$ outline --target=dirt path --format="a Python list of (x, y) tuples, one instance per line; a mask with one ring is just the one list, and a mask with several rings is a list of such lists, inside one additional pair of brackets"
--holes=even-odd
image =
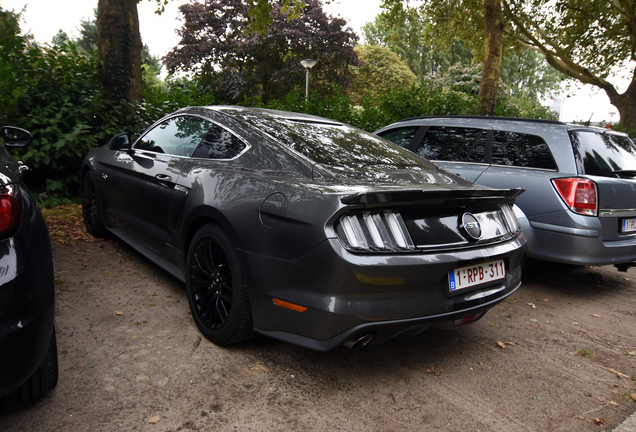
[(533, 265), (525, 271), (523, 288), (477, 323), (459, 330), (430, 330), (420, 336), (356, 350), (340, 348), (327, 353), (317, 353), (261, 337), (228, 349), (216, 347), (201, 337), (190, 316), (183, 286), (116, 239), (103, 242), (78, 241), (64, 245), (54, 241), (58, 309), (57, 328), (61, 377), (57, 389), (48, 396), (31, 404), (0, 407), (0, 431), (185, 431), (190, 430), (239, 431), (390, 431), (608, 431), (636, 410), (636, 388), (636, 269), (620, 274), (611, 267), (578, 269)]

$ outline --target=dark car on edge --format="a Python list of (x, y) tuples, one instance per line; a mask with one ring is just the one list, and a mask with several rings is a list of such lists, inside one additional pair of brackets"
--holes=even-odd
[(526, 253), (529, 258), (578, 265), (615, 265), (624, 272), (636, 259), (636, 146), (627, 134), (602, 128), (568, 124), (556, 121), (516, 118), (453, 116), (434, 116), (406, 119), (384, 127), (375, 133), (432, 161), (437, 165), (474, 183), (495, 188), (523, 188), (527, 190), (516, 200), (517, 216), (528, 242)]
[(382, 342), (399, 335), (414, 335), (434, 324), (447, 323), (458, 326), (475, 321), (519, 287), (525, 241), (510, 206), (520, 190), (497, 190), (476, 186), (439, 169), (423, 159), (376, 136), (338, 122), (304, 114), (249, 108), (216, 106), (183, 108), (159, 120), (134, 141), (127, 133), (114, 137), (108, 145), (89, 151), (82, 168), (82, 199), (85, 224), (89, 232), (99, 236), (112, 232), (185, 283), (192, 315), (200, 331), (215, 344), (228, 344), (247, 339), (253, 332), (323, 352), (342, 344), (350, 347)]
[[(22, 181), (22, 173), (26, 168), (10, 156), (5, 146), (0, 146), (0, 400), (20, 401), (46, 394), (56, 386), (58, 375), (57, 350), (54, 326), (55, 307), (54, 290), (54, 278), (51, 249), (48, 231), (36, 202)], [(31, 135), (25, 130), (12, 127), (3, 127), (1, 133), (6, 146), (26, 146), (32, 141)]]

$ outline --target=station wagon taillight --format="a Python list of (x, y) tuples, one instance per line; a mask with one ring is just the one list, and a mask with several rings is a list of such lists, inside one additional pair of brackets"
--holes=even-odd
[(597, 216), (598, 212), (597, 188), (595, 183), (590, 180), (579, 178), (564, 178), (562, 179), (553, 179), (552, 182), (561, 197), (571, 210), (575, 213), (588, 216)]
[(10, 234), (16, 226), (18, 221), (20, 203), (19, 196), (19, 189), (15, 186), (5, 186), (0, 188), (0, 239)]

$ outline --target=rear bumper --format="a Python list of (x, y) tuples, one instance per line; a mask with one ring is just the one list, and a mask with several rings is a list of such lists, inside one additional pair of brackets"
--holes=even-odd
[(531, 258), (575, 265), (592, 266), (613, 265), (632, 262), (636, 259), (636, 236), (627, 236), (619, 239), (608, 241), (603, 240), (601, 230), (592, 228), (573, 228), (550, 224), (524, 221), (519, 220), (528, 240), (527, 256)]
[[(521, 236), (508, 242), (488, 247), (442, 253), (391, 255), (354, 255), (343, 249), (338, 240), (332, 239), (326, 241), (298, 260), (290, 262), (243, 252), (251, 276), (250, 293), (255, 331), (273, 338), (320, 351), (325, 351), (370, 333), (374, 336), (373, 343), (380, 343), (400, 335), (415, 334), (433, 325), (453, 322), (468, 317), (479, 318), (490, 308), (514, 292), (520, 286), (522, 258), (526, 239)], [(463, 266), (492, 261), (501, 258), (506, 265), (506, 279), (453, 294), (449, 290), (448, 272)], [(274, 298), (307, 308), (306, 312), (299, 312), (275, 305)]]

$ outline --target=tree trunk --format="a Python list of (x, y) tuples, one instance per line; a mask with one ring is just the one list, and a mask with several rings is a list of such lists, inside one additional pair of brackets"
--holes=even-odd
[(605, 91), (609, 98), (612, 105), (616, 107), (620, 115), (620, 123), (632, 134), (636, 133), (636, 71), (635, 69), (630, 85), (624, 93), (619, 94), (612, 85), (608, 84), (601, 87)]
[(112, 100), (118, 100), (123, 99), (131, 103), (141, 102), (142, 96), (141, 53), (142, 46), (139, 28), (139, 22), (137, 10), (137, 0), (99, 0), (97, 21), (98, 33), (98, 43), (99, 57), (102, 62), (101, 79), (107, 91), (107, 97)]
[(501, 0), (484, 0), (485, 38), (485, 52), (481, 84), (479, 94), (480, 98), (478, 112), (479, 115), (493, 115), (496, 101), (496, 96), (501, 70), (503, 51), (501, 38), (503, 27), (503, 16), (501, 6)]

